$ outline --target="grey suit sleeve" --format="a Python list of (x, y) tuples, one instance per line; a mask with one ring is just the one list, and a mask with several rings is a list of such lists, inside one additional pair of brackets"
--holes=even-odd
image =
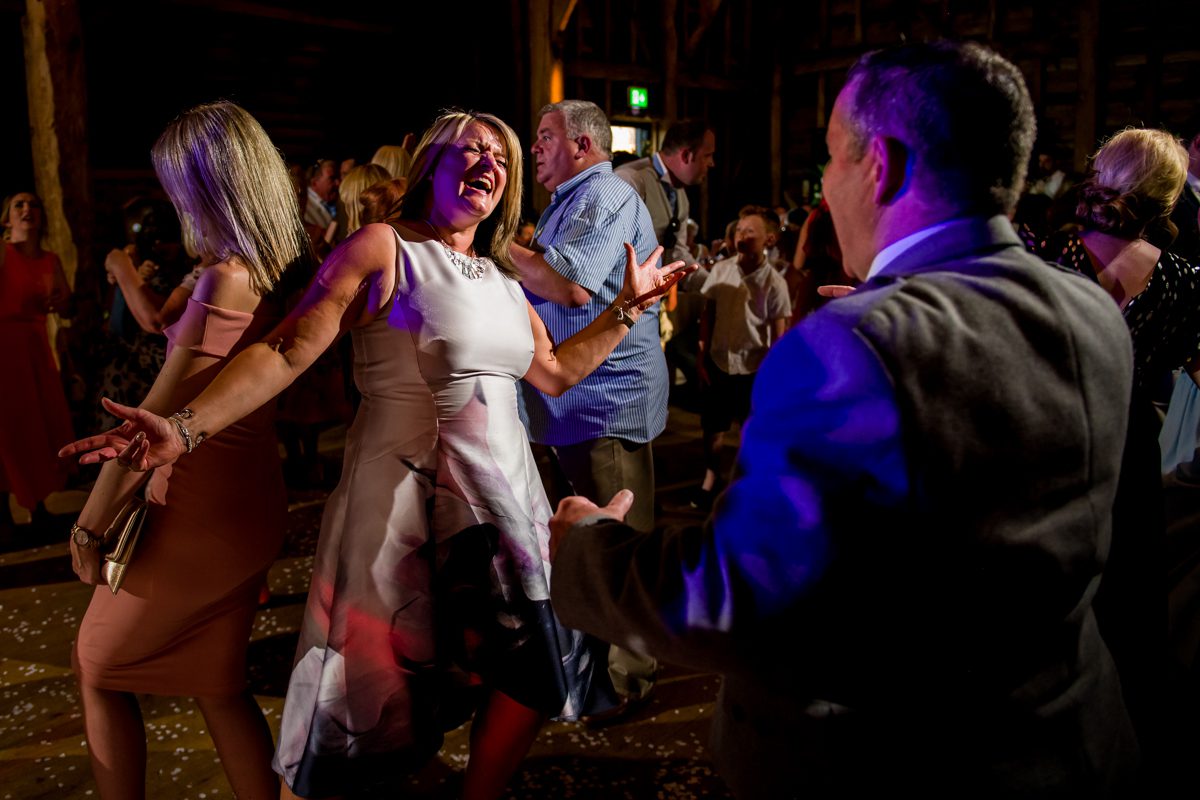
[(552, 602), (563, 623), (675, 663), (724, 673), (758, 669), (777, 652), (780, 624), (801, 637), (813, 613), (807, 601), (824, 576), (836, 547), (832, 509), (840, 502), (895, 502), (907, 491), (898, 415), (889, 380), (872, 352), (848, 326), (826, 314), (792, 332), (769, 354), (756, 382), (753, 410), (739, 455), (738, 476), (719, 499), (707, 524), (640, 535), (613, 520), (575, 528), (559, 547), (554, 563)]

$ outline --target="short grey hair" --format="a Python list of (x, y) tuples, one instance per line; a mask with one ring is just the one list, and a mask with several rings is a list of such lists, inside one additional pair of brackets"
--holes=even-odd
[(553, 112), (562, 112), (567, 137), (574, 140), (586, 135), (595, 147), (605, 155), (611, 157), (612, 147), (612, 135), (609, 121), (604, 111), (594, 103), (586, 100), (568, 99), (545, 105), (539, 113), (539, 118)]

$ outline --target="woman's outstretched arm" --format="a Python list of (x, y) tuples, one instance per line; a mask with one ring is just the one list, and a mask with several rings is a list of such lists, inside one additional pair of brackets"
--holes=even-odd
[[(104, 401), (105, 408), (118, 417), (131, 423), (101, 434), (76, 441), (59, 451), (61, 456), (80, 455), (80, 464), (98, 463), (119, 457), (137, 472), (173, 462), (188, 450), (179, 425), (186, 429), (194, 444), (212, 436), (271, 400), (300, 375), (345, 330), (374, 315), (391, 292), (395, 282), (396, 238), (389, 225), (368, 225), (340, 245), (325, 262), (297, 308), (262, 341), (246, 348), (217, 374), (205, 390), (185, 405), (191, 412), (177, 424), (159, 414)], [(141, 431), (146, 437), (136, 444), (132, 438)]]
[[(685, 267), (682, 262), (676, 262), (661, 268), (655, 267), (664, 248), (658, 246), (646, 261), (638, 265), (633, 247), (626, 243), (627, 262), (624, 288), (611, 309), (606, 310), (580, 331), (556, 346), (551, 339), (545, 324), (530, 305), (529, 312), (534, 338), (534, 358), (524, 379), (539, 390), (556, 397), (582, 380), (602, 363), (625, 336), (634, 320), (677, 282), (695, 269), (696, 265)], [(613, 310), (619, 306), (629, 321), (629, 325)]]

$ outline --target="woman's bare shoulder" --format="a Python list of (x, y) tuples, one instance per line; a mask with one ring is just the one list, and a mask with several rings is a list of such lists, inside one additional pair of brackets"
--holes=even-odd
[(236, 311), (253, 312), (258, 306), (262, 298), (256, 294), (251, 286), (249, 269), (236, 259), (230, 258), (215, 263), (204, 270), (197, 280), (192, 293), (192, 298), (205, 304)]
[(393, 240), (398, 235), (403, 241), (417, 242), (426, 241), (429, 237), (427, 231), (423, 231), (423, 225), (418, 221), (401, 219), (386, 223), (382, 222), (365, 225), (360, 231), (371, 230), (373, 236), (386, 237)]

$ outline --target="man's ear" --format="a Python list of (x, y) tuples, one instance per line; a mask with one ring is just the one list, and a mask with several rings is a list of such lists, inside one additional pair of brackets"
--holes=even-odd
[(589, 136), (585, 134), (575, 138), (578, 149), (576, 156), (585, 155), (591, 151), (593, 147), (593, 143)]
[(877, 136), (872, 139), (870, 146), (870, 154), (877, 164), (873, 176), (875, 183), (874, 201), (876, 205), (883, 206), (892, 203), (908, 190), (908, 169), (911, 152), (907, 146), (893, 137)]
[(681, 162), (686, 165), (692, 163), (696, 157), (696, 151), (687, 147), (682, 147), (679, 151)]

